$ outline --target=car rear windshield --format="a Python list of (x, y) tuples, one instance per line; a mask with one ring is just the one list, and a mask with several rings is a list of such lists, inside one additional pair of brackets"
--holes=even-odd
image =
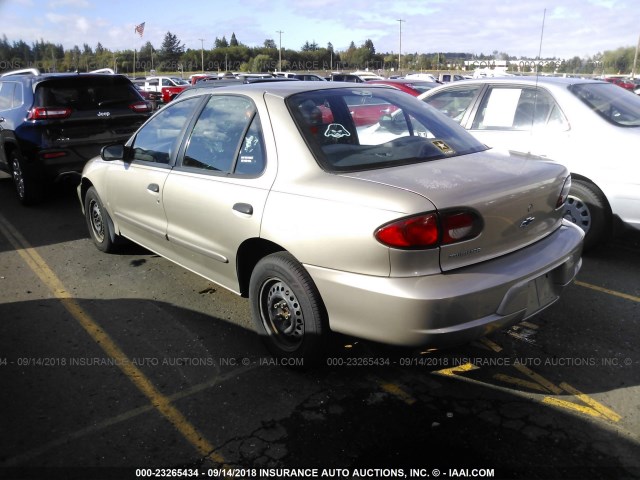
[(142, 99), (128, 79), (119, 76), (105, 75), (95, 75), (89, 76), (79, 75), (75, 77), (64, 77), (48, 79), (38, 84), (36, 90), (36, 106), (43, 107), (68, 107), (74, 110), (83, 111), (117, 107), (125, 107)]
[(640, 127), (640, 97), (616, 85), (608, 83), (588, 83), (572, 85), (569, 90), (599, 115), (609, 122), (622, 127)]
[(295, 94), (287, 99), (287, 105), (301, 133), (323, 169), (336, 172), (366, 170), (428, 161), (477, 152), (487, 148), (458, 125), (424, 103), (405, 93), (382, 87), (355, 86), (350, 88), (325, 89)]

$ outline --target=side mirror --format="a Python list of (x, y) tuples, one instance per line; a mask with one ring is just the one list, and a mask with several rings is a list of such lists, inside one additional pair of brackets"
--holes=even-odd
[(125, 146), (121, 144), (112, 144), (103, 147), (101, 151), (101, 157), (104, 161), (125, 160)]

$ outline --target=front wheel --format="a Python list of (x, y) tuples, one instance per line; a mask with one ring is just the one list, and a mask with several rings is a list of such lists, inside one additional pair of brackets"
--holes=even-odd
[(608, 205), (604, 196), (596, 186), (590, 183), (579, 180), (574, 180), (566, 203), (564, 218), (574, 223), (583, 229), (585, 233), (584, 246), (584, 250), (587, 251), (605, 240), (611, 232), (611, 216)]
[(94, 187), (90, 187), (86, 194), (84, 203), (85, 209), (85, 218), (90, 235), (96, 247), (101, 251), (106, 253), (110, 253), (116, 250), (117, 244), (117, 237), (113, 231), (113, 227), (108, 215)]
[(307, 365), (313, 364), (320, 360), (324, 352), (328, 334), (327, 315), (319, 293), (309, 274), (293, 256), (286, 252), (279, 252), (267, 256), (258, 262), (251, 277), (250, 284), (250, 292), (252, 315), (257, 330), (271, 353), (280, 358), (299, 359)]

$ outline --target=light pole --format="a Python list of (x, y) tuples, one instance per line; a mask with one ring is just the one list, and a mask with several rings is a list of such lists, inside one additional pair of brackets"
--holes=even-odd
[(281, 39), (283, 31), (277, 31), (278, 34), (279, 32), (279, 56), (278, 67), (278, 71), (281, 71), (282, 50), (281, 43)]
[(205, 70), (204, 67), (204, 60), (203, 45), (204, 39), (200, 38), (202, 39), (198, 39), (201, 41), (201, 58), (202, 72), (203, 74)]
[(398, 70), (400, 73), (401, 66), (401, 62), (402, 42), (402, 23), (406, 21), (398, 18), (399, 26), (399, 44), (398, 65)]

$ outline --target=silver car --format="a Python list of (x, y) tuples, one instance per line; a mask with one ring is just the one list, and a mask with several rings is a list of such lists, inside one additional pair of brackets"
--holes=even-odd
[(562, 289), (571, 282), (581, 266), (582, 230), (563, 219), (571, 178), (566, 168), (556, 163), (532, 161), (524, 156), (494, 153), (457, 125), (415, 98), (387, 87), (331, 82), (285, 82), (187, 90), (169, 105), (158, 112), (124, 145), (111, 145), (86, 165), (78, 192), (92, 240), (101, 251), (112, 252), (123, 236), (236, 293), (249, 298), (256, 328), (274, 355), (321, 359), (327, 336), (332, 331), (396, 345), (437, 347), (463, 343), (534, 315), (557, 300)]
[(465, 81), (433, 89), (419, 98), (457, 121), (478, 139), (487, 145), (539, 156), (560, 162), (571, 171), (573, 185), (564, 216), (585, 230), (585, 250), (606, 240), (620, 219), (629, 228), (640, 229), (640, 163), (637, 158), (640, 145), (640, 97), (613, 84), (576, 78), (534, 77), (507, 77)]

